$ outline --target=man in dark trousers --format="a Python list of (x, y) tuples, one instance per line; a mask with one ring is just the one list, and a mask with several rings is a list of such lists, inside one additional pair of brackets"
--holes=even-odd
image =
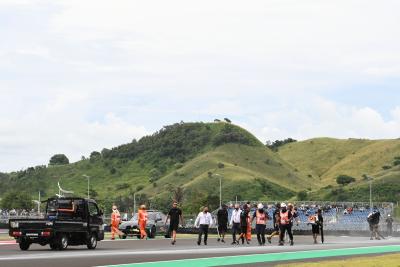
[(171, 244), (174, 245), (175, 245), (176, 241), (176, 233), (178, 229), (179, 225), (179, 223), (180, 221), (182, 225), (184, 224), (183, 219), (182, 213), (181, 209), (178, 208), (178, 204), (175, 200), (172, 205), (172, 207), (168, 213), (165, 223), (166, 224), (168, 219), (170, 219), (169, 231), (170, 235), (172, 232), (172, 239)]
[(267, 213), (264, 209), (264, 207), (262, 203), (259, 203), (257, 207), (257, 209), (254, 213), (251, 222), (251, 224), (253, 220), (256, 219), (256, 229), (257, 239), (260, 246), (266, 245), (265, 244), (265, 234), (266, 224), (268, 220), (269, 219), (270, 219)]
[(233, 245), (237, 244), (236, 239), (236, 234), (241, 234), (240, 221), (240, 217), (242, 212), (239, 207), (239, 204), (235, 204), (235, 207), (232, 213), (230, 221), (230, 224), (232, 228), (232, 239), (233, 237), (232, 245)]
[(267, 237), (268, 242), (271, 243), (272, 236), (273, 237), (279, 235), (279, 229), (280, 211), (280, 203), (276, 203), (275, 209), (273, 213), (273, 225), (274, 229), (272, 233), (268, 236)]
[(213, 220), (211, 215), (208, 211), (208, 207), (204, 207), (202, 212), (199, 213), (195, 221), (195, 226), (198, 227), (199, 227), (199, 231), (197, 244), (200, 245), (201, 243), (202, 236), (204, 233), (204, 245), (207, 245), (207, 241), (208, 235), (209, 226), (213, 224)]
[[(250, 209), (248, 205), (244, 203), (243, 208), (243, 209), (240, 215), (240, 223), (241, 233), (239, 237), (240, 240), (241, 238), (242, 244), (242, 245), (244, 244), (244, 240), (246, 239), (246, 243), (249, 244), (249, 241), (246, 236), (247, 236), (247, 229), (249, 222), (249, 215)], [(237, 244), (239, 244), (239, 239), (238, 241), (237, 239)]]
[(293, 241), (293, 236), (291, 228), (292, 213), (288, 210), (286, 204), (282, 202), (281, 207), (279, 224), (280, 234), (280, 238), (279, 245), (282, 246), (284, 245), (284, 240), (285, 232), (287, 232), (289, 236), (290, 241), (290, 245), (293, 246), (294, 242)]
[(227, 231), (228, 219), (228, 214), (227, 207), (224, 203), (221, 208), (222, 209), (219, 209), (217, 213), (218, 229), (219, 236), (217, 240), (218, 242), (220, 241), (223, 243), (225, 243), (224, 238)]

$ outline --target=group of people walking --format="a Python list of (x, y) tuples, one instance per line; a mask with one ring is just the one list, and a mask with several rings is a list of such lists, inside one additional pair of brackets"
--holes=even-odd
[[(232, 230), (232, 245), (244, 244), (245, 243), (250, 244), (252, 233), (252, 225), (255, 220), (255, 228), (258, 244), (263, 247), (267, 242), (272, 243), (273, 236), (279, 236), (279, 245), (284, 246), (285, 234), (289, 239), (289, 243), (292, 247), (294, 243), (293, 238), (292, 227), (294, 223), (299, 224), (299, 216), (297, 210), (293, 204), (277, 203), (273, 212), (272, 217), (270, 216), (262, 203), (258, 204), (252, 213), (252, 207), (249, 202), (240, 207), (239, 203), (235, 205), (229, 220), (229, 216), (227, 206), (223, 204), (217, 213), (216, 223), (207, 207), (203, 207), (201, 211), (197, 216), (194, 225), (198, 229), (198, 235), (197, 244), (201, 246), (202, 240), (204, 245), (207, 245), (209, 227), (215, 223), (217, 226), (218, 237), (216, 241), (225, 243), (225, 238), (229, 225)], [(171, 244), (175, 246), (176, 240), (176, 235), (179, 225), (184, 223), (181, 209), (178, 208), (178, 202), (173, 202), (172, 206), (167, 215), (165, 222), (166, 226), (169, 219), (169, 226), (168, 233), (170, 233), (172, 239)], [(318, 210), (315, 215), (309, 216), (309, 223), (312, 227), (314, 243), (317, 243), (317, 237), (320, 232), (319, 230), (322, 225), (323, 221), (321, 210)], [(141, 205), (138, 214), (138, 227), (140, 231), (140, 239), (147, 239), (146, 226), (148, 217), (145, 205)], [(115, 240), (115, 234), (124, 235), (118, 228), (121, 221), (121, 216), (116, 206), (114, 204), (111, 219), (111, 238)], [(269, 220), (273, 221), (273, 232), (266, 236), (266, 227)]]
[[(299, 215), (297, 209), (293, 204), (277, 203), (273, 212), (272, 219), (262, 203), (257, 204), (253, 213), (251, 213), (252, 208), (249, 202), (240, 207), (239, 203), (235, 205), (229, 221), (228, 220), (228, 213), (227, 206), (223, 204), (217, 213), (218, 237), (217, 241), (225, 243), (225, 236), (230, 225), (232, 232), (232, 245), (244, 244), (245, 242), (249, 244), (251, 240), (252, 226), (255, 220), (255, 228), (258, 244), (263, 247), (267, 242), (271, 243), (274, 236), (279, 236), (279, 245), (283, 246), (285, 242), (285, 236), (288, 236), (290, 245), (293, 246), (294, 244), (292, 228), (294, 223), (299, 224)], [(322, 212), (319, 208), (314, 214), (309, 216), (308, 221), (312, 228), (314, 243), (317, 243), (317, 238), (321, 233), (321, 239), (323, 243), (323, 221)], [(206, 227), (208, 233), (208, 228), (212, 221), (211, 214), (208, 221), (202, 219), (209, 210), (199, 213), (198, 219), (204, 223), (209, 224), (205, 226), (200, 221), (200, 230), (197, 244), (201, 245), (201, 237)], [(272, 220), (274, 229), (270, 235), (266, 235), (266, 227), (269, 220)], [(207, 245), (207, 235), (205, 235), (204, 245)], [(196, 226), (198, 220), (196, 220)]]

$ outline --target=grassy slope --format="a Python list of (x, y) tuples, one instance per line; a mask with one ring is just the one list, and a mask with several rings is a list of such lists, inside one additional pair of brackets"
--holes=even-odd
[[(307, 180), (299, 177), (292, 167), (279, 158), (280, 157), (263, 146), (258, 146), (254, 147), (236, 144), (227, 144), (210, 151), (195, 158), (186, 164), (180, 169), (169, 174), (157, 181), (157, 187), (149, 186), (142, 191), (153, 196), (155, 194), (169, 193), (171, 189), (180, 186), (187, 192), (194, 192), (198, 191), (219, 193), (219, 177), (214, 175), (209, 176), (207, 172), (218, 173), (223, 177), (223, 185), (224, 199), (230, 200), (235, 198), (237, 194), (243, 199), (250, 199), (261, 198), (272, 199), (286, 194), (282, 191), (292, 192), (302, 189)], [(223, 163), (225, 168), (218, 168), (218, 163)], [(265, 183), (272, 187), (261, 189)]]
[[(310, 199), (344, 201), (369, 201), (369, 182), (362, 178), (365, 173), (375, 179), (372, 184), (373, 192), (373, 201), (391, 201), (396, 202), (400, 200), (400, 166), (392, 166), (394, 157), (400, 156), (400, 140), (368, 140), (354, 139), (342, 140), (327, 138), (318, 138), (295, 143), (288, 144), (279, 149), (278, 153), (281, 157), (289, 162), (303, 174), (317, 176), (321, 179), (321, 183), (315, 189), (308, 197)], [(356, 178), (356, 182), (344, 187), (336, 185), (336, 177), (341, 174), (345, 174)], [(383, 170), (381, 166), (391, 166), (389, 170)]]
[[(44, 191), (43, 197), (51, 196), (58, 192), (57, 184), (59, 180), (63, 189), (75, 191), (75, 195), (85, 196), (87, 192), (87, 179), (81, 176), (85, 174), (91, 177), (91, 188), (98, 194), (97, 199), (115, 198), (121, 196), (132, 196), (134, 192), (144, 193), (149, 197), (169, 194), (177, 186), (182, 186), (185, 190), (186, 195), (191, 199), (193, 191), (205, 197), (219, 193), (215, 178), (209, 179), (208, 172), (219, 173), (224, 176), (223, 185), (226, 199), (230, 199), (237, 195), (241, 198), (253, 199), (258, 198), (284, 198), (292, 196), (294, 191), (301, 189), (305, 182), (293, 168), (282, 160), (277, 154), (272, 152), (250, 133), (240, 127), (232, 126), (249, 140), (250, 145), (234, 144), (227, 144), (216, 147), (212, 141), (222, 132), (226, 125), (225, 123), (203, 123), (200, 130), (207, 134), (210, 140), (197, 150), (193, 155), (189, 155), (180, 170), (175, 168), (175, 162), (171, 162), (169, 157), (160, 157), (158, 161), (167, 167), (165, 174), (156, 183), (156, 187), (149, 182), (149, 172), (155, 167), (152, 154), (144, 154), (128, 160), (115, 157), (110, 158), (86, 159), (67, 165), (49, 167), (27, 173), (11, 173), (9, 178), (5, 178), (0, 181), (2, 188), (0, 194), (8, 189), (24, 187), (36, 197), (39, 190)], [(129, 150), (129, 144), (116, 149), (123, 151)], [(192, 132), (184, 130), (180, 132), (185, 136), (191, 136)], [(217, 168), (219, 162), (226, 164), (224, 168)], [(138, 186), (144, 186), (145, 190), (138, 190)], [(179, 137), (167, 141), (179, 141)], [(110, 172), (112, 168), (116, 169), (115, 173)], [(199, 123), (193, 129), (198, 130)]]
[(336, 177), (341, 174), (347, 174), (361, 180), (363, 174), (373, 175), (382, 175), (382, 166), (387, 165), (391, 165), (394, 157), (400, 155), (400, 140), (373, 140), (353, 139), (343, 140), (327, 138), (318, 138), (300, 142), (288, 144), (279, 149), (278, 154), (284, 159), (297, 168), (301, 173), (318, 177), (321, 179), (321, 186), (325, 186), (331, 184), (335, 184)]

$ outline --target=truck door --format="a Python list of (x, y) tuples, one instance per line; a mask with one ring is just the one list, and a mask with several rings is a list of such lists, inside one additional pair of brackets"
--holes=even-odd
[(88, 205), (89, 216), (88, 221), (88, 227), (91, 233), (92, 232), (96, 232), (98, 235), (99, 240), (104, 238), (104, 231), (102, 215), (96, 203), (92, 202), (89, 202)]

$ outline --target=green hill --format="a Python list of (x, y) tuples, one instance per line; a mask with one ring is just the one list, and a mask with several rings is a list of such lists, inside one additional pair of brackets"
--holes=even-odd
[[(369, 183), (368, 179), (372, 177), (373, 197), (374, 201), (392, 201), (397, 202), (400, 198), (400, 139), (388, 140), (375, 140), (353, 139), (342, 140), (329, 138), (317, 138), (299, 142), (287, 144), (281, 147), (277, 153), (285, 160), (298, 169), (302, 175), (317, 177), (321, 182), (315, 185), (314, 190), (308, 197), (312, 199), (343, 201), (369, 201)], [(346, 186), (338, 186), (335, 179), (340, 175), (347, 175), (355, 178), (356, 182)]]
[[(141, 203), (150, 199), (159, 205), (169, 203), (175, 191), (182, 189), (184, 201), (197, 209), (200, 202), (207, 202), (215, 206), (219, 204), (219, 200), (214, 196), (219, 195), (219, 188), (211, 183), (216, 178), (211, 174), (217, 172), (223, 176), (224, 199), (232, 199), (237, 196), (241, 199), (260, 197), (271, 199), (293, 196), (295, 191), (301, 188), (302, 181), (294, 169), (267, 148), (249, 132), (232, 124), (220, 122), (221, 123), (181, 123), (167, 126), (154, 134), (111, 149), (104, 149), (100, 152), (93, 151), (89, 158), (70, 164), (32, 167), (25, 170), (4, 175), (0, 180), (0, 196), (16, 188), (24, 190), (35, 197), (40, 189), (44, 198), (58, 193), (57, 183), (59, 180), (63, 189), (72, 190), (77, 195), (83, 196), (87, 194), (87, 180), (82, 175), (90, 175), (91, 196), (96, 198), (107, 207), (114, 201), (124, 208), (132, 207), (134, 192)], [(198, 199), (200, 194), (202, 199)]]
[[(156, 133), (117, 147), (92, 152), (90, 156), (74, 163), (37, 166), (13, 173), (0, 173), (0, 198), (18, 191), (23, 191), (35, 198), (40, 190), (43, 198), (51, 196), (58, 192), (57, 181), (65, 189), (74, 191), (77, 196), (87, 196), (87, 180), (83, 175), (90, 176), (91, 191), (90, 195), (98, 200), (102, 206), (109, 208), (114, 201), (124, 210), (132, 209), (134, 193), (138, 203), (147, 202), (154, 208), (165, 209), (173, 198), (181, 201), (185, 210), (189, 212), (197, 211), (200, 205), (208, 204), (215, 209), (219, 204), (219, 178), (222, 182), (223, 201), (236, 199), (243, 200), (257, 199), (270, 200), (292, 199), (299, 198), (344, 201), (349, 200), (369, 200), (369, 183), (366, 179), (367, 175), (373, 177), (374, 201), (398, 201), (400, 197), (400, 140), (375, 140), (318, 138), (299, 142), (292, 142), (274, 148), (277, 152), (272, 151), (246, 130), (229, 123), (219, 122), (217, 123), (178, 123), (164, 127)], [(355, 182), (345, 186), (336, 185), (337, 175), (348, 175), (356, 178)]]

